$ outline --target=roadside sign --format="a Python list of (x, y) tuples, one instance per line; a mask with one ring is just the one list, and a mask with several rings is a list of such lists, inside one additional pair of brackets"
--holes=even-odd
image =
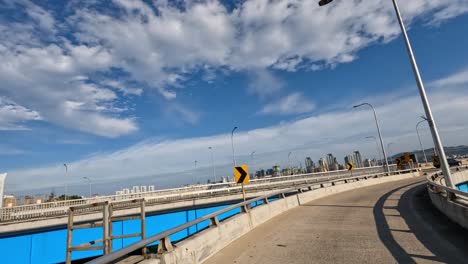
[(397, 166), (400, 166), (401, 164), (401, 159), (399, 158), (397, 158), (396, 161)]
[(348, 162), (347, 164), (346, 162), (346, 166), (347, 170), (352, 171), (354, 170), (354, 164), (352, 162)]
[(405, 162), (409, 163), (411, 160), (410, 156), (408, 152), (405, 152), (404, 154), (404, 158)]
[(244, 184), (249, 183), (250, 179), (247, 165), (240, 165), (242, 166), (238, 166), (234, 167), (234, 174), (235, 182), (238, 184)]
[(397, 158), (395, 161), (396, 161), (397, 168), (400, 170), (403, 169), (402, 159), (401, 158)]

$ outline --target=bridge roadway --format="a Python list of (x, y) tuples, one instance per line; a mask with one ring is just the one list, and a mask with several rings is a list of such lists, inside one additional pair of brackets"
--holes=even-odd
[(273, 263), (408, 263), (468, 263), (467, 231), (451, 222), (431, 205), (422, 177), (412, 179), (382, 184), (337, 194), (302, 205), (270, 220), (234, 242), (207, 260), (204, 264), (229, 263)]

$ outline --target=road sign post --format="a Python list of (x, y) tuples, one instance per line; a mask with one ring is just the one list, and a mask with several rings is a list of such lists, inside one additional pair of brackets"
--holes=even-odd
[(353, 163), (352, 162), (348, 162), (347, 164), (346, 162), (346, 167), (348, 171), (351, 171), (351, 176), (352, 178), (352, 173), (355, 168)]
[(241, 184), (242, 188), (243, 201), (244, 200), (245, 202), (246, 198), (245, 194), (244, 185), (245, 183), (249, 183), (250, 179), (247, 165), (241, 165), (239, 166), (235, 166), (234, 169), (234, 177), (236, 184)]

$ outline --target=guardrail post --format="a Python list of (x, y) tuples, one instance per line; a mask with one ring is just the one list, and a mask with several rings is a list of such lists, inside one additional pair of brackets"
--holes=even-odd
[(170, 236), (163, 238), (159, 241), (158, 250), (158, 254), (162, 254), (166, 252), (171, 252), (173, 251), (173, 247), (169, 237)]
[(112, 218), (113, 216), (113, 204), (109, 204), (108, 207), (108, 215), (106, 220), (105, 215), (103, 215), (103, 221), (107, 221), (108, 223), (108, 232), (107, 230), (108, 238), (108, 242), (109, 254), (112, 250), (113, 238)]
[(220, 225), (219, 224), (219, 220), (217, 216), (212, 217), (214, 218), (210, 218), (211, 224), (211, 225), (216, 226)]
[(453, 193), (449, 191), (447, 191), (447, 199), (450, 201), (452, 201), (456, 200), (456, 195)]
[(67, 238), (66, 257), (66, 264), (70, 264), (71, 262), (71, 257), (72, 239), (73, 221), (73, 208), (69, 208), (68, 212), (69, 216), (68, 219), (67, 234)]
[(248, 211), (249, 210), (247, 205), (243, 205), (242, 207), (241, 205), (241, 212), (243, 213), (247, 213)]
[[(143, 241), (146, 237), (146, 216), (146, 212), (145, 210), (146, 202), (144, 198), (141, 202), (141, 238)], [(146, 257), (147, 251), (146, 247), (145, 246), (142, 250), (142, 255)]]
[(103, 207), (103, 239), (104, 251), (104, 255), (106, 255), (110, 253), (109, 246), (109, 219), (110, 221), (109, 214), (109, 205), (107, 202)]

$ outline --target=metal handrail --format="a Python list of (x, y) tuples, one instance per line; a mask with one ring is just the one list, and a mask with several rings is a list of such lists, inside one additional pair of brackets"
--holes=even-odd
[[(222, 214), (238, 208), (245, 208), (244, 212), (248, 210), (246, 206), (258, 201), (264, 201), (271, 197), (282, 195), (282, 197), (286, 197), (286, 194), (296, 192), (300, 189), (305, 188), (307, 185), (303, 185), (274, 192), (261, 196), (236, 204), (232, 205), (220, 210), (186, 223), (162, 232), (118, 250), (111, 253), (97, 258), (85, 263), (88, 264), (102, 264), (111, 263), (125, 256), (130, 253), (143, 248), (152, 243), (159, 241), (165, 241), (170, 243), (169, 236), (205, 221), (210, 220), (212, 224), (217, 225), (216, 223), (219, 223), (218, 216)], [(328, 183), (345, 182), (346, 184), (348, 180), (353, 180), (368, 179), (370, 175), (362, 175), (358, 176), (343, 178), (326, 182)], [(419, 171), (416, 169), (410, 169), (408, 170), (398, 171), (399, 174), (407, 172)], [(373, 175), (377, 177), (382, 176), (390, 176), (393, 174), (382, 173)], [(312, 183), (307, 186), (311, 187), (318, 183)]]
[[(440, 189), (443, 189), (447, 194), (449, 197), (451, 193), (452, 194), (456, 197), (460, 196), (462, 198), (468, 200), (468, 193), (449, 187), (446, 186), (435, 182), (435, 180), (441, 176), (439, 173), (437, 173), (433, 175), (429, 175), (426, 177), (428, 184), (433, 187), (432, 188), (436, 187)], [(455, 170), (462, 172), (460, 171), (467, 170), (468, 166), (460, 166), (454, 169), (457, 169)]]

